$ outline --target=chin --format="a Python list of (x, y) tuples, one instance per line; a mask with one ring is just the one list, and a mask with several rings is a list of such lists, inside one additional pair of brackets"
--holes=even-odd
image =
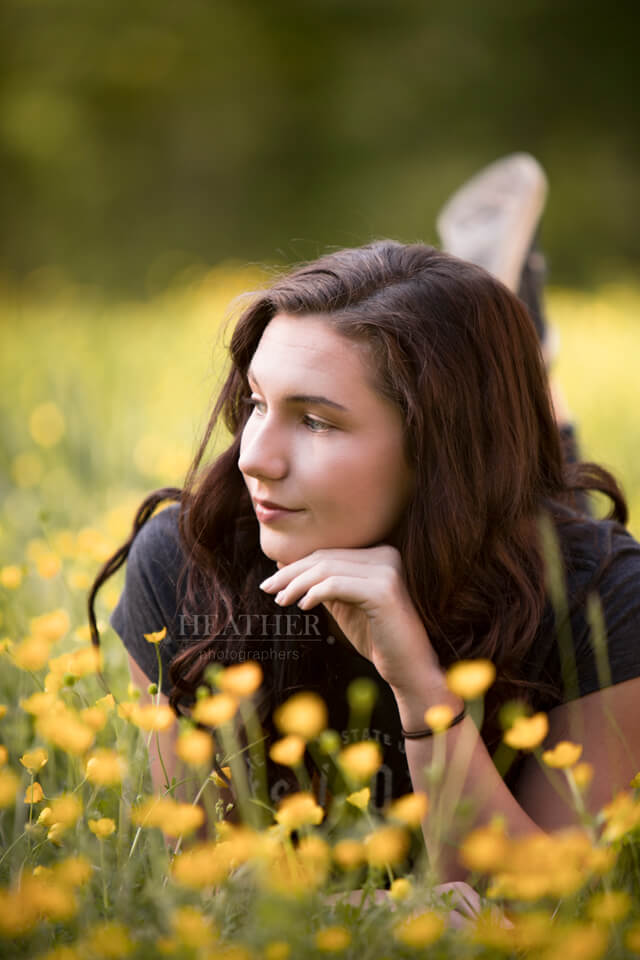
[(294, 562), (306, 556), (316, 548), (307, 549), (296, 547), (295, 544), (287, 543), (285, 538), (278, 542), (279, 538), (262, 534), (260, 540), (260, 545), (263, 553), (272, 560), (282, 565), (286, 565)]

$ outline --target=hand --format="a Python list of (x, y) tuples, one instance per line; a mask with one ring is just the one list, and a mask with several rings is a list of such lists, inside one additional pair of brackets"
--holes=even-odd
[(358, 652), (372, 662), (381, 676), (394, 690), (404, 694), (425, 685), (433, 687), (441, 673), (437, 658), (430, 644), (427, 634), (408, 593), (402, 572), (402, 561), (398, 550), (389, 544), (374, 547), (354, 549), (320, 549), (299, 560), (284, 566), (259, 586), (267, 592), (276, 594), (276, 602), (284, 606), (297, 602), (302, 609), (309, 609), (321, 602), (342, 631)]

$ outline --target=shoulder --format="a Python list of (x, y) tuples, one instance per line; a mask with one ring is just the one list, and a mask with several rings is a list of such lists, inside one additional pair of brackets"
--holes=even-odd
[(566, 585), (572, 636), (581, 695), (640, 675), (640, 543), (619, 523), (609, 520), (582, 517), (561, 527), (560, 534), (566, 566)]
[(127, 570), (152, 577), (177, 574), (184, 561), (184, 554), (181, 542), (178, 521), (180, 507), (176, 503), (164, 509), (150, 518), (137, 534), (131, 546), (127, 560)]
[(181, 576), (185, 566), (178, 525), (179, 507), (175, 505), (162, 510), (147, 521), (134, 538), (127, 558), (125, 584), (117, 605), (111, 614), (110, 624), (122, 639), (127, 650), (148, 677), (155, 682), (157, 678), (156, 652), (145, 639), (145, 634), (167, 628), (167, 636), (160, 649), (164, 667), (163, 692), (167, 692), (166, 679), (169, 663), (178, 650), (181, 633), (179, 617), (184, 589)]
[(570, 603), (585, 590), (595, 590), (600, 593), (608, 594), (619, 586), (635, 582), (640, 574), (640, 544), (626, 528), (616, 521), (574, 515), (567, 523), (562, 523), (558, 530), (559, 537), (565, 564), (568, 595)]

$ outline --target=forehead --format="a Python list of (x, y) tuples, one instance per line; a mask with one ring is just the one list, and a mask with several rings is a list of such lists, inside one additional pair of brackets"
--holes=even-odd
[(315, 315), (295, 316), (277, 313), (268, 324), (255, 351), (249, 369), (259, 381), (285, 383), (298, 387), (309, 386), (311, 381), (315, 384), (322, 383), (324, 387), (340, 384), (343, 388), (348, 385), (353, 390), (374, 390), (376, 377), (366, 347), (340, 333), (323, 317)]

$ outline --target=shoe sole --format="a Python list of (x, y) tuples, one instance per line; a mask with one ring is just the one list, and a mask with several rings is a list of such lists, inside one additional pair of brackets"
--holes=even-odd
[(548, 186), (546, 177), (539, 163), (530, 154), (516, 153), (500, 159), (481, 170), (456, 191), (441, 211), (436, 222), (444, 250), (462, 259), (470, 261), (484, 268), (517, 293), (521, 272), (545, 204)]

